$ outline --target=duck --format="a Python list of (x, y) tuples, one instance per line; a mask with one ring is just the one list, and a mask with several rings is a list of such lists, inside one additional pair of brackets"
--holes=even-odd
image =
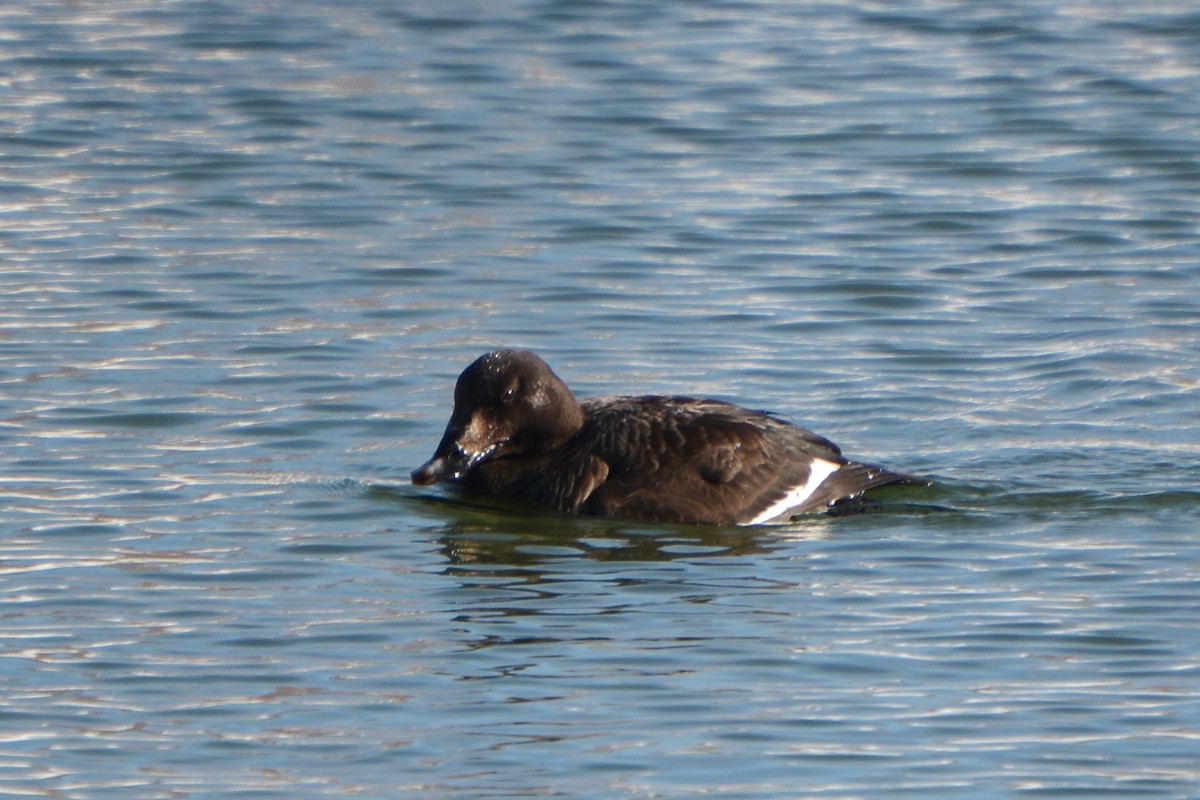
[(786, 522), (802, 514), (836, 511), (874, 488), (895, 484), (929, 483), (913, 475), (847, 459), (832, 441), (769, 412), (752, 410), (723, 401), (686, 396), (606, 396), (579, 400), (541, 357), (527, 350), (499, 349), (481, 355), (460, 374), (454, 389), (452, 414), (433, 456), (410, 474), (414, 486), (448, 483), (470, 494), (498, 498), (561, 513), (655, 523), (743, 526)]

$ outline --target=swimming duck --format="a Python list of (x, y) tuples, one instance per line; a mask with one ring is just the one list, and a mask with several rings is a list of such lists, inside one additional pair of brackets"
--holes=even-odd
[(657, 522), (750, 525), (785, 521), (799, 514), (831, 510), (873, 488), (897, 483), (925, 483), (913, 476), (844, 458), (834, 442), (770, 414), (715, 400), (678, 396), (618, 396), (579, 400), (541, 357), (529, 351), (504, 349), (483, 354), (462, 372), (455, 387), (453, 413), (433, 457), (410, 475), (415, 485), (449, 482), (469, 492), (515, 500), (571, 514)]

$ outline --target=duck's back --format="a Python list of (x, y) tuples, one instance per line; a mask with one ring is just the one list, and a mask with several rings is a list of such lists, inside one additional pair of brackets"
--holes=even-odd
[[(832, 501), (901, 477), (874, 468), (871, 477), (843, 458), (838, 447), (825, 438), (763, 412), (753, 411), (718, 401), (679, 397), (648, 396), (592, 399), (584, 402), (585, 423), (569, 449), (572, 460), (588, 457), (604, 464), (604, 479), (594, 483), (586, 497), (579, 496), (578, 512), (608, 517), (730, 525), (768, 522), (797, 513), (825, 508)], [(836, 482), (837, 473), (850, 467), (853, 480)], [(835, 490), (823, 485), (838, 482)]]

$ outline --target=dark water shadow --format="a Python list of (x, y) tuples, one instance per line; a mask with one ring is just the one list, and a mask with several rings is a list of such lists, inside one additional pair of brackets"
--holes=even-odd
[(766, 551), (771, 545), (763, 528), (736, 528), (700, 525), (670, 525), (574, 516), (548, 512), (498, 500), (482, 500), (453, 493), (444, 495), (407, 487), (372, 486), (366, 491), (369, 498), (419, 512), (422, 517), (438, 519), (424, 529), (436, 532), (452, 565), (485, 564), (531, 567), (548, 560), (577, 557), (605, 561), (668, 561), (684, 555), (740, 555)]
[(771, 552), (798, 540), (827, 538), (837, 534), (842, 518), (870, 515), (902, 516), (939, 514), (954, 511), (947, 505), (910, 501), (915, 492), (927, 491), (928, 487), (897, 487), (861, 503), (844, 505), (826, 514), (805, 515), (783, 524), (739, 527), (653, 523), (564, 515), (492, 498), (478, 498), (451, 491), (444, 494), (407, 486), (369, 485), (364, 490), (369, 500), (393, 504), (432, 521), (419, 528), (435, 534), (449, 563), (456, 568), (476, 566), (531, 568), (552, 561), (574, 558), (611, 562), (663, 562), (672, 560), (738, 556)]

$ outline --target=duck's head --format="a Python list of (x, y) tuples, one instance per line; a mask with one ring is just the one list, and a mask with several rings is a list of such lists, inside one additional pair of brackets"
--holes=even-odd
[(518, 350), (498, 350), (484, 354), (464, 370), (458, 379), (454, 393), (454, 409), (442, 439), (432, 458), (412, 473), (412, 483), (426, 485), (442, 481), (458, 481), (471, 470), (485, 463), (501, 459), (533, 456), (559, 447), (578, 431), (582, 424), (582, 410), (570, 390), (540, 357), (531, 352)]

